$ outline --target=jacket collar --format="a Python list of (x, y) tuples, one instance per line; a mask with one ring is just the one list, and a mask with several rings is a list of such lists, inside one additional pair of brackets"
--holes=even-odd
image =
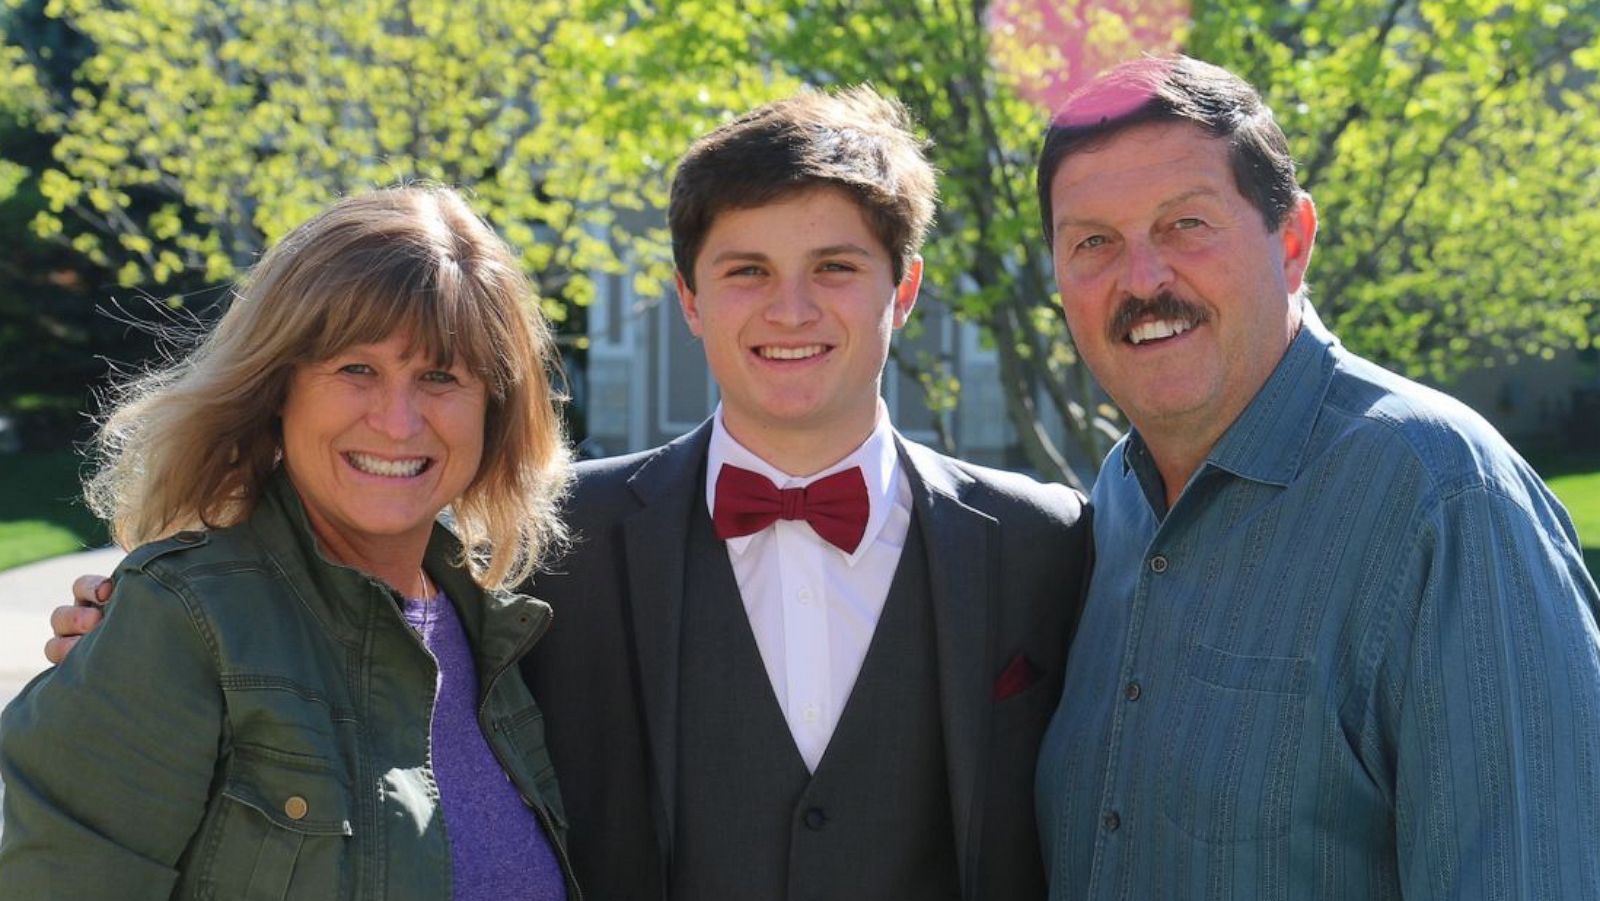
[[(281, 467), (269, 479), (259, 503), (247, 521), (248, 528), (299, 599), (340, 642), (359, 647), (374, 615), (389, 615), (400, 621), (396, 591), (368, 574), (328, 559), (318, 546), (300, 497)], [(457, 562), (463, 560), (462, 545), (451, 531), (436, 521), (422, 562), (429, 576), (455, 604), (477, 661), (481, 685), (513, 661), (535, 636), (549, 627), (550, 608), (541, 601), (509, 592), (485, 592)]]
[(976, 882), (983, 799), (981, 774), (990, 766), (986, 754), (992, 707), (990, 675), (1000, 667), (995, 655), (990, 613), (999, 608), (994, 596), (999, 576), (999, 523), (991, 516), (967, 504), (965, 498), (975, 481), (947, 458), (895, 434), (911, 486), (913, 512), (928, 550), (928, 582), (934, 623), (939, 696), (958, 869), (965, 896), (970, 897)]

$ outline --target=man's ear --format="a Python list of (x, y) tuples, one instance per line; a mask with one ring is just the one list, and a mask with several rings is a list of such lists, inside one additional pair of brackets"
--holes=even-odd
[(915, 305), (920, 287), (923, 270), (923, 258), (919, 255), (914, 255), (895, 290), (893, 320), (893, 327), (897, 329), (904, 325)]
[(676, 289), (680, 306), (687, 325), (692, 334), (697, 337), (701, 336), (702, 330), (694, 291), (689, 287), (681, 271), (675, 271), (674, 275)]
[(1302, 192), (1287, 212), (1280, 229), (1280, 238), (1282, 242), (1284, 272), (1288, 293), (1294, 294), (1300, 291), (1312, 255), (1317, 227), (1316, 209), (1310, 195)]

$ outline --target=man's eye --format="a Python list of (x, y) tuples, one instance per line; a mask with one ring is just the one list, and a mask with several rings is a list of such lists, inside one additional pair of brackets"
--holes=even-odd
[(739, 277), (760, 275), (762, 271), (760, 267), (753, 265), (735, 267), (727, 272), (727, 276), (732, 277)]
[(1174, 221), (1174, 228), (1178, 230), (1189, 230), (1201, 227), (1205, 225), (1204, 220), (1194, 217), (1184, 217)]
[(820, 267), (823, 271), (836, 272), (851, 272), (856, 271), (856, 267), (850, 263), (837, 261), (829, 261), (821, 264)]
[(1082, 239), (1077, 246), (1081, 249), (1094, 249), (1105, 245), (1108, 239), (1103, 235), (1095, 234)]

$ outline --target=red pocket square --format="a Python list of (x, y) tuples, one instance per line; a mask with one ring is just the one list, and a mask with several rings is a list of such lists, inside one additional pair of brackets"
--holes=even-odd
[(1021, 692), (1034, 684), (1042, 675), (1042, 671), (1020, 650), (1009, 662), (994, 684), (993, 697), (995, 701), (1002, 701)]

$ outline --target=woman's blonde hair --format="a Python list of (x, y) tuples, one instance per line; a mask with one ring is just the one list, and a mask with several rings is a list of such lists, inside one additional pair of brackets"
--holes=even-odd
[(455, 529), (467, 550), (466, 564), (479, 584), (496, 589), (524, 579), (565, 537), (558, 510), (570, 476), (570, 459), (550, 380), (556, 361), (550, 327), (538, 312), (530, 285), (508, 247), (451, 188), (416, 185), (375, 191), (342, 200), (285, 236), (244, 278), (229, 308), (193, 352), (166, 369), (144, 375), (114, 390), (115, 403), (97, 435), (98, 468), (84, 488), (89, 505), (110, 523), (117, 542), (128, 548), (184, 529), (235, 525), (251, 513), (280, 458), (279, 414), (294, 367), (405, 332), (443, 367), (459, 359), (486, 382), (488, 396), (483, 459), (472, 482), (452, 506)]

